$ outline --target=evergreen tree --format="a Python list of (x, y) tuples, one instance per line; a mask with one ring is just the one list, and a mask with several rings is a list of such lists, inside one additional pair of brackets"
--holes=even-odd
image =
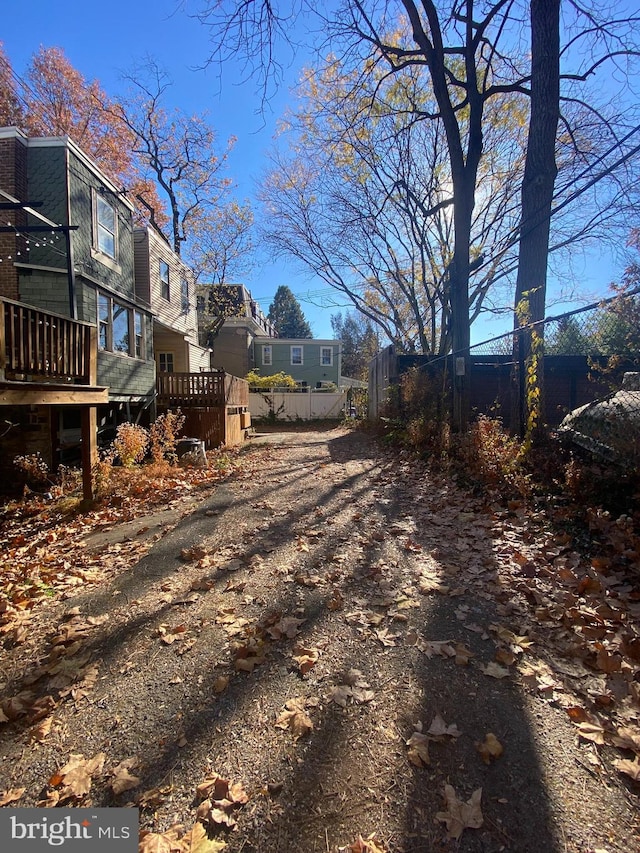
[(300, 338), (309, 339), (313, 337), (311, 329), (303, 313), (300, 305), (288, 286), (282, 284), (277, 290), (268, 312), (268, 318), (274, 325), (280, 338)]

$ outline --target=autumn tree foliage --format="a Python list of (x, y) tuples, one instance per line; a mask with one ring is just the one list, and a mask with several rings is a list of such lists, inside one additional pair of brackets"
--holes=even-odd
[[(133, 204), (142, 195), (156, 212), (158, 220), (164, 222), (166, 218), (153, 182), (142, 174), (134, 158), (133, 138), (125, 126), (113, 116), (112, 103), (96, 79), (89, 81), (71, 64), (61, 48), (41, 46), (31, 59), (23, 83), (13, 76), (8, 61), (0, 56), (0, 73), (4, 72), (17, 84), (8, 92), (13, 92), (13, 100), (20, 106), (17, 113), (6, 107), (2, 119), (3, 124), (17, 124), (31, 136), (68, 136), (87, 153), (112, 180), (121, 185)], [(143, 207), (138, 218), (141, 222), (148, 218)]]
[[(414, 121), (435, 121), (442, 127), (442, 145), (450, 174), (451, 234), (449, 241), (451, 256), (447, 266), (448, 302), (452, 325), (451, 344), (461, 370), (454, 391), (454, 425), (463, 430), (467, 424), (470, 386), (468, 376), (470, 338), (469, 285), (474, 268), (472, 232), (474, 212), (483, 192), (478, 183), (487, 146), (486, 135), (490, 104), (499, 98), (529, 98), (532, 92), (530, 4), (497, 1), (483, 4), (467, 0), (448, 6), (429, 0), (379, 3), (355, 0), (321, 11), (307, 0), (252, 0), (222, 8), (216, 2), (205, 2), (199, 18), (210, 27), (215, 40), (211, 59), (241, 54), (250, 69), (256, 69), (266, 89), (278, 74), (276, 43), (290, 45), (291, 22), (301, 15), (316, 16), (322, 35), (318, 41), (325, 56), (328, 43), (353, 72), (357, 84), (361, 78), (357, 68), (377, 69), (388, 78), (406, 73), (408, 68), (420, 68), (428, 76), (433, 93), (433, 105), (422, 111), (419, 103), (411, 111)], [(637, 57), (637, 20), (613, 3), (602, 9), (583, 8), (580, 4), (567, 4), (559, 42), (555, 48), (561, 61), (559, 95), (561, 102), (563, 142), (574, 163), (574, 182), (563, 185), (564, 203), (577, 198), (577, 183), (581, 183), (579, 208), (586, 209), (587, 192), (595, 187), (596, 177), (613, 171), (617, 155), (632, 156), (634, 149), (629, 135), (637, 121), (637, 97), (631, 97), (622, 108), (619, 90), (615, 101), (603, 106), (603, 82), (617, 73), (623, 89), (632, 76), (629, 66)], [(528, 130), (534, 146), (542, 126), (534, 120)], [(408, 24), (399, 30), (393, 28), (399, 12)], [(536, 22), (544, 24), (545, 4), (541, 4)], [(551, 69), (558, 56), (543, 57)], [(578, 127), (572, 122), (572, 110), (582, 119)], [(590, 218), (592, 223), (604, 208), (598, 207)], [(556, 97), (550, 85), (545, 96)], [(624, 196), (624, 180), (617, 187)]]
[(13, 75), (12, 68), (4, 49), (2, 42), (0, 42), (0, 126), (21, 126), (23, 123), (23, 113), (16, 87), (16, 81)]

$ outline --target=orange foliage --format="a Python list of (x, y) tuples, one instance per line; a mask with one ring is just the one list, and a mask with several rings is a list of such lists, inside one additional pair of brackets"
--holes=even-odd
[[(142, 194), (150, 207), (156, 211), (156, 219), (161, 223), (167, 222), (163, 207), (153, 183), (140, 174), (133, 157), (134, 136), (119, 117), (119, 108), (105, 93), (97, 80), (89, 81), (71, 64), (61, 49), (56, 47), (42, 47), (33, 56), (26, 76), (28, 85), (25, 89), (25, 128), (31, 136), (68, 136), (87, 153), (112, 180), (125, 188), (131, 201), (138, 206), (137, 194)], [(148, 218), (147, 211), (141, 208), (138, 219), (145, 222)]]

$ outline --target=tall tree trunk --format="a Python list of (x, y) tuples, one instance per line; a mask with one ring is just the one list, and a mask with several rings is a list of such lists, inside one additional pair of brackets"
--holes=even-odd
[[(529, 133), (521, 198), (522, 202), (518, 268), (516, 287), (514, 328), (544, 319), (545, 313), (550, 220), (556, 174), (555, 145), (559, 118), (560, 36), (560, 0), (531, 0), (530, 14), (532, 64)], [(523, 407), (524, 419), (531, 426), (542, 406), (543, 378), (542, 360), (536, 365), (537, 350), (543, 338), (543, 326), (537, 326), (534, 333), (530, 331), (515, 334), (514, 359), (527, 369), (528, 380), (537, 381), (537, 394), (521, 380), (520, 385), (524, 393)]]

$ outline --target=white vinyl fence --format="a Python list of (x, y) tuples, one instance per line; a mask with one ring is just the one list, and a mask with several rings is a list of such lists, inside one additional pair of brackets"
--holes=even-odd
[(302, 391), (273, 391), (249, 392), (249, 407), (252, 419), (263, 419), (272, 418), (283, 421), (292, 420), (339, 419), (343, 418), (347, 399), (347, 392), (331, 392), (309, 389)]

